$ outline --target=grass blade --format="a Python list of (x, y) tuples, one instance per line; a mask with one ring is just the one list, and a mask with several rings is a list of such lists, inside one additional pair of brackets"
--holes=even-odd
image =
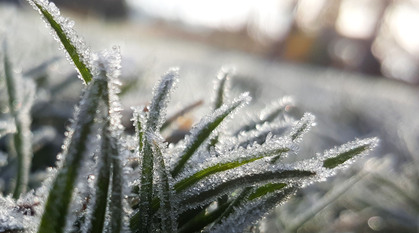
[(83, 158), (83, 156), (87, 149), (88, 139), (94, 119), (98, 105), (98, 102), (103, 91), (103, 82), (100, 80), (94, 80), (87, 88), (82, 100), (81, 105), (72, 128), (75, 131), (70, 131), (67, 139), (65, 151), (63, 153), (64, 157), (64, 161), (51, 187), (46, 203), (38, 231), (40, 233), (63, 233), (66, 222), (67, 214), (75, 184), (81, 165)]
[(215, 97), (213, 101), (213, 109), (215, 110), (221, 107), (225, 102), (225, 100), (227, 96), (228, 84), (228, 80), (232, 73), (232, 71), (224, 68), (219, 72), (218, 77), (217, 81), (216, 79), (215, 90)]
[(96, 179), (94, 201), (92, 208), (93, 209), (90, 218), (90, 224), (87, 232), (95, 233), (99, 233), (103, 232), (107, 204), (109, 187), (111, 172), (111, 156), (117, 156), (113, 154), (115, 151), (111, 142), (109, 127), (109, 120), (107, 120), (103, 129), (101, 137), (102, 138), (100, 151), (98, 155), (98, 162), (97, 169), (98, 173)]
[(147, 120), (147, 131), (157, 132), (161, 127), (163, 123), (163, 120), (169, 97), (169, 95), (174, 85), (178, 78), (178, 69), (172, 69), (165, 73), (162, 79), (158, 86), (154, 89), (154, 94), (149, 110), (149, 114)]
[(34, 96), (30, 96), (24, 104), (23, 101), (23, 97), (27, 93), (20, 93), (27, 91), (29, 95), (35, 91), (31, 90), (24, 90), (30, 88), (35, 89), (34, 85), (30, 86), (31, 83), (24, 83), (24, 81), (29, 82), (29, 80), (22, 80), (14, 75), (12, 69), (7, 52), (6, 45), (4, 45), (4, 49), (5, 53), (4, 58), (4, 68), (9, 107), (10, 113), (14, 120), (15, 132), (12, 136), (12, 148), (10, 148), (11, 152), (15, 154), (17, 158), (17, 172), (15, 188), (13, 194), (13, 198), (17, 199), (20, 195), (26, 191), (29, 177), (29, 173), (32, 156), (32, 151), (30, 127), (31, 121), (30, 123), (29, 111), (33, 102)]
[(176, 214), (172, 203), (174, 191), (169, 180), (169, 173), (166, 167), (165, 163), (161, 149), (163, 145), (162, 140), (156, 135), (152, 135), (154, 136), (149, 135), (148, 137), (153, 137), (148, 139), (152, 142), (153, 146), (153, 150), (155, 154), (155, 158), (158, 166), (156, 169), (159, 175), (160, 181), (157, 185), (159, 186), (158, 188), (160, 203), (160, 210), (161, 214), (160, 218), (162, 227), (161, 231), (169, 233), (175, 231), (177, 227), (176, 224)]
[(366, 154), (378, 145), (378, 138), (370, 138), (368, 139), (360, 140), (356, 140), (352, 142), (347, 143), (337, 148), (332, 149), (326, 152), (324, 156), (326, 159), (323, 160), (323, 167), (330, 169), (332, 169), (354, 158), (354, 157)]
[(202, 120), (192, 131), (186, 146), (182, 153), (180, 154), (180, 158), (174, 167), (171, 173), (173, 177), (175, 177), (180, 174), (188, 160), (210, 135), (221, 123), (228, 116), (237, 108), (250, 100), (250, 98), (246, 92), (245, 94), (241, 95), (238, 99), (234, 101), (229, 105), (225, 105), (217, 110), (209, 117)]
[(77, 47), (76, 43), (80, 43), (78, 37), (77, 39), (75, 34), (69, 34), (74, 30), (69, 26), (65, 25), (61, 22), (60, 17), (58, 10), (55, 6), (50, 3), (46, 1), (32, 0), (27, 0), (33, 7), (39, 11), (46, 21), (51, 27), (53, 29), (62, 45), (67, 52), (72, 62), (73, 62), (85, 83), (89, 83), (92, 79), (92, 75), (90, 70), (83, 60), (82, 54), (86, 52), (84, 50)]
[(227, 162), (223, 163), (219, 163), (212, 166), (199, 171), (188, 177), (176, 183), (174, 186), (176, 192), (180, 192), (203, 179), (213, 174), (236, 168), (243, 165), (256, 161), (265, 157), (269, 157), (284, 153), (290, 151), (290, 147), (286, 145), (278, 145), (280, 146), (272, 147), (268, 146), (270, 150), (263, 150), (256, 153), (253, 152), (254, 148), (249, 148), (248, 150), (244, 150), (244, 153), (252, 153), (246, 158), (241, 158), (236, 161)]
[(213, 187), (209, 186), (210, 188), (203, 190), (196, 194), (188, 196), (180, 202), (180, 205), (187, 205), (191, 207), (211, 202), (213, 200), (223, 194), (241, 187), (251, 186), (255, 184), (266, 182), (286, 182), (286, 180), (290, 180), (296, 178), (303, 179), (314, 176), (316, 173), (311, 171), (301, 170), (280, 170), (278, 171), (268, 171), (260, 173), (254, 174), (246, 174), (242, 176), (228, 180), (221, 184), (217, 184)]

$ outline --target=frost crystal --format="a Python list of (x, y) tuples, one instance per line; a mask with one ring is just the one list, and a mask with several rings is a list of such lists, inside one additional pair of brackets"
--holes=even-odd
[(27, 0), (33, 7), (36, 10), (40, 13), (46, 24), (51, 26), (51, 33), (55, 40), (59, 41), (60, 48), (66, 51), (66, 56), (71, 63), (75, 65), (76, 68), (79, 73), (79, 77), (87, 84), (92, 78), (90, 71), (92, 69), (90, 49), (86, 45), (84, 41), (80, 38), (73, 28), (74, 22), (62, 16), (61, 15), (59, 9), (55, 5), (55, 4), (46, 0)]

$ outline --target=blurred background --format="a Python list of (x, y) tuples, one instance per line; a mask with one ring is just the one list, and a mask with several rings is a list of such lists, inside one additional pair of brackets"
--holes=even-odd
[[(256, 54), (272, 60), (311, 64), (342, 69), (392, 78), (415, 84), (419, 82), (418, 68), (419, 40), (419, 32), (413, 28), (419, 23), (419, 2), (414, 0), (266, 0), (262, 1), (250, 0), (207, 1), (177, 0), (100, 0), (54, 0), (60, 8), (69, 9), (83, 16), (95, 16), (111, 20), (126, 20), (173, 33), (176, 37), (210, 44), (221, 48), (234, 49)], [(21, 5), (22, 1), (14, 0), (0, 0)]]
[[(130, 106), (146, 104), (151, 95), (151, 90), (160, 75), (171, 66), (181, 66), (181, 80), (172, 99), (174, 105), (169, 108), (169, 114), (192, 102), (202, 100), (208, 105), (213, 79), (222, 65), (235, 66), (237, 73), (232, 82), (233, 92), (249, 91), (254, 98), (251, 108), (256, 112), (272, 101), (288, 94), (296, 99), (298, 108), (293, 113), (297, 119), (307, 110), (317, 116), (317, 125), (303, 141), (298, 158), (312, 155), (356, 138), (379, 137), (381, 142), (377, 150), (334, 178), (306, 188), (290, 201), (277, 209), (252, 231), (261, 232), (419, 232), (419, 108), (419, 29), (419, 1), (411, 0), (167, 0), (55, 0), (65, 16), (75, 20), (75, 28), (93, 50), (98, 51), (116, 44), (120, 47), (123, 59), (122, 77), (123, 83), (124, 124), (130, 128)], [(48, 135), (45, 148), (35, 154), (34, 173), (54, 164), (55, 156), (60, 149), (63, 133), (81, 88), (72, 68), (65, 59), (37, 14), (22, 0), (0, 0), (0, 34), (12, 38), (11, 50), (15, 52), (14, 63), (24, 71), (48, 63), (35, 77), (39, 88), (37, 102), (32, 110), (34, 131), (49, 127), (44, 135)], [(178, 128), (189, 128), (191, 123), (205, 113), (205, 109), (201, 108), (186, 116), (187, 120), (179, 123)], [(50, 160), (44, 161), (46, 153)]]

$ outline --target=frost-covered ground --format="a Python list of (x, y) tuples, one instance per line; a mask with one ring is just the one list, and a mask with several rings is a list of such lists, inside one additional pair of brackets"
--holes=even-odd
[[(285, 95), (290, 95), (295, 98), (298, 108), (294, 113), (301, 116), (306, 111), (316, 114), (317, 127), (303, 140), (300, 156), (308, 156), (357, 137), (362, 138), (376, 136), (381, 139), (379, 149), (372, 155), (357, 162), (355, 167), (335, 179), (310, 188), (304, 191), (305, 198), (297, 197), (296, 201), (279, 208), (276, 214), (263, 226), (266, 232), (275, 232), (282, 229), (285, 223), (304, 212), (316, 203), (327, 190), (333, 190), (360, 170), (378, 171), (378, 176), (397, 185), (409, 197), (403, 197), (398, 191), (385, 183), (377, 183), (373, 175), (368, 175), (348, 190), (345, 195), (339, 197), (334, 206), (330, 206), (325, 209), (303, 228), (301, 232), (319, 231), (326, 232), (367, 232), (375, 230), (400, 230), (404, 232), (415, 232), (419, 227), (419, 209), (417, 199), (419, 192), (419, 129), (419, 122), (416, 117), (419, 112), (419, 89), (415, 87), (379, 77), (370, 77), (333, 70), (300, 65), (272, 62), (253, 55), (186, 40), (148, 25), (110, 22), (106, 23), (90, 18), (80, 18), (70, 15), (76, 22), (76, 29), (85, 39), (87, 44), (96, 51), (116, 45), (120, 46), (123, 59), (123, 82), (139, 79), (135, 89), (122, 97), (123, 104), (127, 109), (126, 122), (129, 118), (128, 107), (147, 103), (151, 95), (151, 89), (162, 73), (172, 66), (180, 66), (180, 81), (171, 103), (180, 103), (169, 107), (169, 111), (174, 111), (185, 105), (201, 99), (208, 105), (212, 89), (212, 81), (220, 68), (225, 65), (235, 67), (238, 76), (233, 80), (233, 88), (239, 91), (248, 90), (253, 97), (254, 108), (261, 109), (266, 104)], [(11, 45), (12, 60), (24, 70), (58, 55), (63, 59), (51, 66), (49, 72), (56, 74), (57, 79), (49, 80), (51, 86), (60, 83), (62, 78), (72, 73), (72, 69), (65, 60), (63, 53), (56, 53), (57, 46), (37, 14), (30, 9), (14, 10), (10, 8), (0, 7), (0, 35), (6, 35)], [(56, 107), (52, 101), (51, 107), (65, 115), (71, 116), (72, 105), (77, 100), (81, 85), (73, 81), (70, 87), (58, 95), (61, 100)], [(197, 115), (203, 114), (201, 108), (187, 116), (192, 119), (198, 119)], [(379, 158), (378, 163), (372, 167), (367, 165), (371, 163), (373, 157)], [(38, 98), (49, 99), (40, 93)], [(61, 106), (64, 101), (69, 106)]]

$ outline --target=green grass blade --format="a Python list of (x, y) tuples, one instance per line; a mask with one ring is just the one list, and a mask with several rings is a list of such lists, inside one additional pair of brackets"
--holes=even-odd
[(157, 135), (153, 136), (149, 135), (151, 141), (153, 145), (153, 150), (155, 153), (155, 157), (158, 165), (157, 169), (160, 180), (158, 189), (160, 202), (160, 207), (161, 217), (160, 217), (162, 228), (161, 230), (168, 233), (175, 232), (176, 228), (176, 213), (174, 212), (174, 208), (172, 203), (173, 199), (173, 189), (170, 184), (169, 177), (169, 173), (166, 167), (165, 163), (161, 149), (162, 145), (162, 138), (160, 141)]
[(314, 124), (315, 116), (309, 113), (305, 113), (304, 115), (297, 123), (293, 128), (290, 136), (293, 142), (299, 142), (301, 141), (303, 136), (311, 127)]
[(92, 80), (92, 76), (91, 72), (89, 68), (85, 63), (81, 55), (84, 51), (79, 51), (79, 50), (72, 40), (71, 36), (75, 37), (75, 35), (69, 35), (68, 30), (73, 30), (58, 22), (57, 17), (59, 17), (59, 13), (51, 12), (50, 8), (49, 10), (50, 5), (47, 6), (41, 2), (37, 0), (26, 0), (36, 9), (37, 9), (55, 32), (61, 43), (76, 67), (82, 78), (86, 84)]
[(162, 127), (164, 115), (167, 107), (167, 103), (169, 98), (169, 95), (174, 85), (178, 78), (178, 69), (172, 69), (163, 75), (161, 82), (157, 86), (154, 91), (154, 95), (152, 101), (150, 105), (149, 112), (147, 120), (147, 131), (157, 132)]
[(254, 174), (248, 174), (235, 178), (223, 182), (225, 183), (218, 184), (206, 190), (203, 190), (196, 194), (190, 196), (186, 198), (179, 203), (182, 205), (188, 205), (192, 207), (195, 205), (198, 205), (209, 202), (223, 194), (241, 187), (246, 187), (251, 186), (255, 184), (266, 182), (287, 182), (287, 180), (296, 179), (303, 179), (311, 177), (317, 174), (311, 171), (301, 170), (281, 170), (279, 171), (268, 171), (260, 173)]
[[(32, 157), (32, 148), (30, 135), (30, 127), (29, 110), (34, 98), (28, 100), (27, 103), (22, 103), (22, 97), (24, 94), (18, 92), (24, 92), (25, 88), (23, 87), (24, 81), (20, 79), (20, 83), (16, 82), (18, 77), (14, 76), (7, 52), (6, 45), (4, 45), (4, 49), (5, 53), (4, 58), (4, 69), (8, 99), (10, 113), (14, 119), (15, 132), (12, 136), (12, 148), (9, 149), (17, 156), (17, 171), (15, 188), (13, 194), (13, 198), (18, 199), (20, 195), (26, 191), (29, 178), (30, 165)], [(29, 106), (21, 107), (27, 104)]]
[(58, 172), (55, 179), (52, 184), (46, 203), (38, 231), (40, 233), (62, 233), (67, 220), (67, 213), (71, 201), (76, 179), (77, 179), (81, 166), (81, 164), (89, 142), (88, 137), (91, 131), (97, 108), (100, 97), (103, 91), (103, 84), (101, 80), (94, 80), (91, 85), (87, 86), (87, 90), (84, 94), (79, 111), (72, 127), (74, 131), (70, 131), (70, 135), (67, 139), (65, 151), (63, 153), (64, 161), (61, 168)]
[(122, 165), (120, 159), (119, 150), (117, 146), (116, 139), (112, 137), (113, 140), (112, 145), (113, 156), (112, 157), (112, 182), (110, 200), (109, 210), (110, 214), (110, 220), (108, 228), (108, 232), (117, 233), (122, 232), (123, 226), (123, 213), (124, 215), (123, 206), (123, 186), (124, 182), (123, 170)]
[(287, 152), (291, 149), (287, 147), (283, 147), (281, 148), (274, 148), (270, 151), (265, 151), (262, 153), (251, 155), (246, 159), (241, 158), (239, 161), (233, 161), (224, 163), (220, 163), (202, 170), (197, 172), (190, 176), (176, 183), (174, 186), (176, 192), (180, 192), (201, 180), (213, 174), (224, 171), (236, 168), (238, 167), (255, 161), (268, 156), (273, 156)]
[(185, 148), (179, 157), (180, 158), (174, 167), (171, 173), (173, 177), (175, 177), (180, 174), (188, 160), (211, 134), (221, 123), (228, 116), (236, 109), (240, 106), (249, 101), (248, 93), (246, 93), (229, 105), (225, 105), (216, 111), (209, 117), (202, 120), (192, 131), (188, 141)]
[(109, 187), (111, 172), (111, 156), (117, 156), (112, 153), (116, 152), (112, 149), (112, 146), (109, 129), (109, 121), (108, 119), (102, 131), (101, 139), (102, 138), (100, 151), (98, 155), (98, 165), (97, 169), (98, 173), (96, 179), (94, 201), (92, 208), (92, 212), (90, 218), (90, 224), (87, 232), (95, 233), (99, 233), (103, 232), (107, 204)]
[(270, 193), (275, 192), (284, 188), (287, 184), (283, 183), (269, 183), (267, 184), (262, 186), (254, 189), (254, 191), (249, 195), (248, 199), (251, 200), (258, 198)]
[(324, 156), (326, 159), (323, 160), (323, 167), (330, 169), (332, 169), (348, 161), (357, 156), (366, 154), (374, 148), (378, 143), (378, 138), (370, 138), (368, 139), (352, 141), (337, 148), (332, 149), (326, 152)]
[(218, 75), (218, 79), (216, 80), (215, 89), (215, 97), (213, 101), (213, 108), (214, 110), (220, 108), (225, 102), (226, 96), (227, 98), (228, 80), (231, 75), (232, 71), (227, 69), (222, 69)]
[(147, 140), (144, 140), (143, 155), (141, 166), (142, 166), (141, 173), (140, 201), (139, 208), (140, 215), (139, 216), (138, 224), (139, 228), (134, 230), (137, 232), (147, 232), (152, 231), (151, 227), (152, 215), (152, 204), (153, 194), (152, 196), (153, 188), (153, 178), (154, 166), (153, 161), (154, 157), (153, 153), (152, 146)]

